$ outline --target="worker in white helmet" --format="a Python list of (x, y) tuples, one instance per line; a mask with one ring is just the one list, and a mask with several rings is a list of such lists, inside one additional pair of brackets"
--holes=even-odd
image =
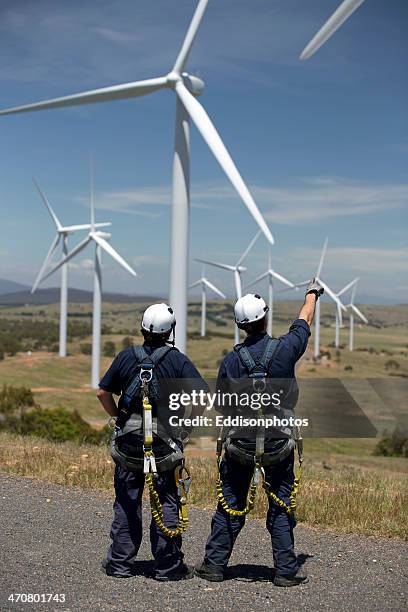
[[(306, 349), (315, 310), (316, 301), (323, 292), (323, 288), (313, 279), (307, 289), (304, 302), (297, 319), (292, 323), (288, 333), (278, 338), (271, 338), (266, 331), (267, 327), (268, 307), (259, 294), (246, 294), (235, 303), (235, 323), (247, 334), (244, 342), (235, 346), (233, 351), (227, 354), (220, 365), (217, 388), (239, 379), (254, 378), (260, 373), (263, 378), (288, 379), (289, 396), (297, 398), (297, 386), (295, 376), (295, 365)], [(196, 575), (210, 581), (222, 581), (235, 541), (245, 522), (245, 516), (248, 511), (247, 496), (254, 470), (257, 440), (252, 439), (232, 440), (226, 436), (224, 455), (220, 465), (221, 498), (212, 522), (211, 532), (206, 545), (204, 561), (195, 567)], [(262, 457), (265, 480), (276, 499), (270, 497), (267, 518), (267, 528), (271, 535), (274, 561), (274, 582), (276, 586), (291, 587), (305, 582), (307, 578), (300, 568), (294, 549), (293, 529), (295, 525), (295, 513), (289, 512), (290, 496), (294, 481), (294, 448), (296, 443), (289, 437), (265, 441)], [(277, 504), (276, 500), (282, 500), (283, 504)]]
[[(176, 320), (174, 310), (165, 303), (151, 305), (144, 311), (140, 329), (144, 339), (143, 345), (130, 347), (119, 353), (100, 382), (97, 396), (108, 414), (116, 419), (116, 429), (121, 433), (114, 437), (115, 445), (111, 450), (116, 463), (115, 476), (115, 487), (114, 518), (111, 529), (112, 542), (102, 565), (107, 575), (118, 578), (131, 577), (135, 572), (134, 562), (142, 539), (142, 497), (144, 485), (143, 407), (140, 389), (129, 398), (129, 389), (140, 381), (140, 370), (150, 367), (154, 378), (172, 380), (183, 379), (186, 384), (194, 384), (194, 388), (209, 390), (200, 374), (188, 357), (174, 347)], [(183, 456), (183, 440), (175, 437), (164, 440), (154, 438), (153, 447), (158, 472), (155, 478), (155, 487), (162, 503), (164, 524), (169, 528), (177, 527), (179, 502), (175, 480), (174, 471)], [(168, 538), (152, 519), (150, 530), (150, 539), (153, 556), (155, 560), (153, 578), (160, 581), (184, 580), (194, 577), (193, 569), (184, 563), (180, 536)], [(158, 422), (168, 423), (169, 413), (168, 403), (152, 402), (154, 415)], [(117, 404), (113, 395), (121, 396)], [(196, 407), (197, 414), (201, 414), (200, 407)], [(135, 432), (135, 425), (139, 423), (140, 427)]]

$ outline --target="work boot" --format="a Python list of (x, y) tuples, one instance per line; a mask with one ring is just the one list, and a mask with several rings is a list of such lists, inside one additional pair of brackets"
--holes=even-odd
[(116, 570), (114, 570), (110, 564), (110, 563), (105, 560), (101, 562), (101, 571), (105, 573), (108, 576), (116, 578), (130, 578), (134, 575), (130, 572), (120, 572)]
[(303, 583), (303, 584), (308, 582), (308, 578), (306, 574), (305, 574), (299, 569), (298, 572), (294, 574), (284, 575), (275, 575), (273, 582), (275, 586), (282, 587), (289, 587), (296, 586)]
[(207, 565), (204, 560), (200, 565), (196, 565), (194, 568), (195, 575), (199, 577), (208, 581), (216, 582), (220, 582), (224, 580), (224, 576), (222, 571), (215, 566)]
[(154, 575), (153, 577), (156, 581), (160, 581), (164, 582), (171, 581), (188, 580), (194, 578), (194, 567), (183, 564), (179, 569), (175, 571), (165, 575)]

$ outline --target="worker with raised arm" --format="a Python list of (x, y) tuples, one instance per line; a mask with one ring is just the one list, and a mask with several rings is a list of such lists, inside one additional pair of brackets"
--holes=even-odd
[[(294, 549), (294, 529), (296, 522), (294, 511), (294, 491), (297, 487), (294, 471), (294, 451), (297, 441), (290, 436), (268, 439), (268, 435), (261, 440), (262, 448), (257, 458), (260, 442), (257, 434), (250, 439), (239, 439), (226, 436), (223, 441), (224, 455), (221, 461), (221, 451), (217, 452), (219, 459), (219, 477), (217, 484), (219, 503), (212, 521), (211, 532), (206, 544), (204, 561), (195, 567), (195, 575), (210, 581), (222, 581), (236, 539), (244, 525), (246, 515), (254, 505), (254, 475), (258, 468), (263, 475), (263, 485), (268, 496), (269, 506), (266, 521), (266, 526), (271, 535), (274, 564), (273, 582), (276, 586), (287, 587), (298, 585), (308, 579), (300, 569)], [(292, 323), (287, 334), (272, 339), (266, 332), (267, 326), (268, 308), (264, 300), (257, 294), (248, 294), (239, 299), (235, 305), (235, 321), (238, 327), (246, 332), (246, 339), (226, 355), (219, 368), (217, 387), (222, 390), (232, 380), (252, 378), (258, 385), (260, 372), (264, 381), (272, 379), (286, 380), (288, 391), (286, 401), (293, 409), (299, 396), (295, 375), (295, 365), (306, 349), (314, 316), (316, 302), (324, 289), (313, 279), (309, 284), (298, 318)]]

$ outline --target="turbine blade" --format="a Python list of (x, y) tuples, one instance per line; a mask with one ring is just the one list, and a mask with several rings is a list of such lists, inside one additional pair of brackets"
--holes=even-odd
[(133, 269), (116, 251), (106, 240), (100, 237), (96, 234), (92, 234), (92, 239), (103, 249), (114, 259), (133, 276), (137, 276), (137, 273)]
[(183, 42), (175, 63), (172, 70), (180, 75), (187, 61), (191, 48), (193, 44), (199, 27), (207, 6), (209, 0), (200, 0), (197, 6)]
[[(62, 226), (61, 231), (71, 232), (83, 230), (90, 230), (91, 228), (91, 224), (79, 224), (81, 225)], [(108, 227), (112, 225), (111, 222), (106, 222), (102, 223), (97, 223), (95, 224), (95, 228), (99, 228)]]
[(357, 288), (357, 282), (353, 287), (351, 294), (350, 300), (351, 304), (354, 304), (354, 301)]
[(308, 285), (310, 282), (310, 280), (309, 280), (298, 283), (294, 284), (293, 283), (293, 287), (285, 288), (278, 291), (278, 293), (281, 293), (290, 291), (292, 289), (299, 290), (300, 287), (304, 287)]
[(368, 319), (363, 314), (354, 304), (350, 304), (350, 306), (353, 310), (360, 318), (364, 323), (368, 324)]
[(319, 277), (321, 274), (322, 269), (326, 252), (327, 248), (328, 240), (327, 236), (324, 242), (322, 251), (320, 259), (317, 270), (316, 277)]
[(242, 261), (246, 258), (249, 253), (257, 240), (261, 233), (261, 230), (259, 230), (249, 244), (247, 248), (241, 256), (237, 262), (236, 265), (238, 267)]
[(235, 266), (233, 266), (226, 264), (216, 262), (197, 258), (196, 261), (216, 267), (230, 271), (235, 271)]
[(338, 298), (334, 292), (330, 289), (326, 283), (319, 278), (317, 276), (316, 279), (319, 283), (324, 289), (325, 293), (332, 299), (339, 308), (345, 312), (346, 312), (346, 308)]
[(33, 177), (33, 181), (45, 205), (57, 229), (60, 230), (62, 226), (56, 214), (52, 208), (47, 198), (43, 192), (42, 191), (35, 179)]
[(337, 304), (336, 303), (336, 308), (338, 316), (339, 324), (340, 327), (343, 327), (342, 311), (339, 305)]
[(57, 247), (60, 240), (60, 234), (57, 234), (54, 238), (48, 251), (46, 256), (43, 261), (42, 265), (31, 290), (32, 295), (36, 290), (42, 279), (42, 277), (45, 271), (52, 259), (52, 257)]
[(244, 288), (245, 290), (250, 287), (267, 277), (269, 275), (269, 271), (266, 271), (266, 272), (262, 274), (246, 285), (245, 286)]
[(270, 270), (270, 274), (275, 278), (284, 284), (285, 284), (290, 288), (295, 288), (295, 285), (290, 281), (278, 273), (273, 270)]
[(0, 111), (0, 115), (4, 115), (43, 110), (64, 107), (109, 101), (119, 99), (126, 99), (146, 95), (154, 92), (167, 86), (167, 77), (156, 78), (107, 87), (95, 90), (88, 91), (72, 95), (6, 109)]
[(336, 31), (352, 14), (363, 2), (365, 0), (344, 0), (332, 15), (319, 30), (302, 52), (300, 56), (300, 60), (305, 60), (310, 58)]
[(189, 285), (188, 289), (191, 289), (197, 286), (201, 285), (202, 281), (202, 279), (199, 279), (199, 280), (190, 285)]
[(93, 159), (91, 154), (90, 159), (90, 164), (89, 168), (90, 176), (90, 210), (91, 226), (91, 230), (94, 231), (95, 227), (95, 218), (94, 195), (94, 184), (93, 163)]
[(87, 246), (92, 239), (90, 236), (88, 236), (82, 241), (69, 253), (59, 263), (54, 266), (48, 274), (43, 277), (43, 281), (50, 276), (62, 266), (74, 257)]
[(346, 292), (358, 282), (359, 278), (360, 277), (356, 277), (355, 279), (350, 282), (337, 293), (337, 295), (338, 297)]
[(230, 156), (219, 135), (203, 107), (198, 101), (187, 89), (181, 81), (178, 81), (176, 85), (176, 91), (180, 99), (200, 133), (229, 179), (270, 244), (274, 243), (273, 237), (264, 219), (250, 193)]
[(221, 298), (226, 299), (226, 295), (221, 291), (214, 285), (209, 281), (207, 279), (203, 279), (204, 284), (215, 293), (219, 295)]

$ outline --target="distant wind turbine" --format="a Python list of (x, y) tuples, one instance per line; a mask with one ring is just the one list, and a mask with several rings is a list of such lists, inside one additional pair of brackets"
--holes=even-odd
[(365, 0), (344, 0), (332, 15), (319, 30), (302, 52), (300, 56), (301, 60), (309, 59), (341, 26), (364, 1)]
[(90, 231), (85, 239), (81, 242), (56, 265), (52, 269), (44, 278), (48, 277), (82, 251), (93, 241), (95, 247), (94, 280), (93, 305), (92, 346), (92, 363), (91, 384), (92, 388), (98, 388), (100, 376), (101, 336), (102, 287), (102, 267), (101, 263), (102, 249), (114, 259), (126, 270), (135, 277), (137, 274), (133, 269), (116, 251), (107, 241), (112, 235), (97, 230), (97, 225), (95, 222), (94, 199), (93, 180), (91, 175), (91, 218)]
[[(90, 229), (92, 225), (88, 224), (65, 226), (62, 225), (43, 191), (41, 189), (35, 179), (32, 179), (56, 227), (56, 234), (45, 258), (30, 293), (34, 293), (44, 278), (45, 273), (52, 261), (53, 255), (61, 242), (62, 247), (62, 254), (64, 258), (68, 253), (68, 236), (77, 231)], [(60, 307), (59, 344), (59, 357), (66, 357), (67, 351), (67, 316), (68, 294), (68, 265), (64, 264), (61, 268)], [(112, 223), (98, 223), (94, 227), (108, 227)]]
[(173, 67), (167, 75), (156, 78), (117, 85), (8, 109), (0, 111), (0, 115), (10, 114), (139, 97), (164, 89), (172, 89), (176, 95), (176, 111), (175, 138), (173, 160), (173, 180), (170, 273), (170, 304), (174, 308), (177, 319), (177, 328), (176, 341), (178, 348), (184, 352), (186, 347), (187, 327), (188, 244), (190, 201), (190, 121), (193, 122), (250, 213), (270, 244), (274, 243), (273, 237), (263, 217), (222, 140), (202, 105), (198, 102), (197, 98), (204, 90), (204, 81), (185, 72), (185, 66), (209, 0), (199, 0), (196, 9)]
[[(315, 280), (323, 287), (325, 294), (331, 298), (334, 302), (336, 307), (336, 316), (339, 316), (339, 325), (342, 325), (342, 311), (345, 312), (346, 308), (337, 296), (322, 279), (321, 276), (322, 270), (327, 248), (328, 238), (326, 238), (324, 242), (319, 262), (315, 276)], [(314, 322), (314, 357), (317, 359), (320, 355), (320, 306), (321, 298), (319, 298), (316, 303)], [(308, 285), (310, 281), (306, 281), (295, 284), (294, 289)]]
[[(198, 258), (197, 257), (196, 261), (229, 271), (233, 273), (234, 277), (235, 291), (237, 300), (242, 297), (242, 285), (241, 274), (248, 269), (240, 265), (247, 256), (262, 232), (258, 231), (238, 260), (235, 265), (226, 264)], [(239, 329), (235, 324), (235, 344), (239, 343), (240, 333)]]
[(205, 267), (203, 264), (202, 270), (202, 274), (201, 278), (189, 286), (189, 289), (199, 286), (201, 286), (201, 326), (200, 331), (201, 337), (205, 337), (206, 333), (206, 316), (207, 294), (207, 289), (209, 289), (222, 298), (226, 300), (226, 295), (207, 279), (205, 275)]
[(356, 278), (337, 295), (343, 294), (351, 286), (353, 286), (350, 301), (346, 308), (349, 309), (349, 350), (353, 352), (354, 344), (354, 313), (366, 324), (368, 324), (368, 320), (360, 310), (355, 306), (354, 302), (359, 278)]
[(246, 289), (266, 278), (268, 278), (268, 299), (269, 303), (268, 322), (268, 328), (267, 330), (269, 335), (272, 336), (273, 328), (273, 301), (274, 281), (275, 279), (281, 282), (291, 289), (295, 288), (295, 285), (290, 281), (272, 269), (272, 259), (271, 248), (269, 248), (268, 259), (268, 269), (262, 274), (255, 279), (244, 288)]
[[(339, 348), (340, 344), (340, 328), (343, 327), (342, 320), (342, 313), (340, 308), (338, 304), (336, 304), (336, 311), (335, 334), (335, 348)], [(344, 294), (358, 282), (359, 278), (355, 278), (354, 280), (350, 282), (338, 292), (335, 294), (338, 298)]]

